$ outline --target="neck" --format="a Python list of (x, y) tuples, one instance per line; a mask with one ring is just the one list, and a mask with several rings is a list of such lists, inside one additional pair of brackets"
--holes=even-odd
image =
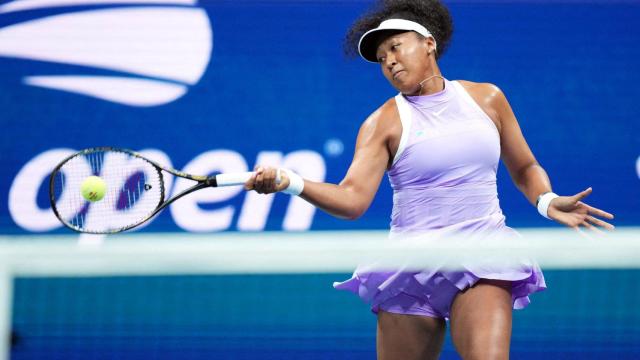
[(420, 88), (417, 95), (428, 95), (436, 93), (444, 90), (445, 85), (444, 78), (438, 73), (427, 77), (419, 83)]

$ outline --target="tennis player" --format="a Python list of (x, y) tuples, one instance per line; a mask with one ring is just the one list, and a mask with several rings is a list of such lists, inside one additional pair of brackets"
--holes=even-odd
[[(516, 232), (506, 226), (497, 196), (496, 175), (499, 159), (503, 160), (514, 182), (541, 215), (572, 228), (609, 229), (614, 227), (599, 218), (612, 219), (613, 215), (584, 203), (583, 199), (593, 191), (589, 188), (572, 196), (559, 196), (553, 193), (549, 179), (529, 148), (507, 99), (500, 89), (493, 84), (446, 80), (438, 66), (438, 60), (447, 48), (453, 29), (452, 19), (444, 5), (438, 0), (391, 0), (379, 2), (378, 6), (355, 22), (347, 36), (347, 46), (353, 53), (358, 52), (364, 60), (377, 64), (388, 81), (400, 93), (375, 110), (360, 128), (353, 161), (344, 179), (338, 185), (305, 180), (290, 170), (260, 166), (245, 187), (260, 193), (284, 192), (300, 196), (317, 207), (339, 218), (356, 219), (368, 209), (386, 170), (394, 192), (391, 233), (442, 231), (508, 235)], [(368, 272), (363, 268), (357, 269), (351, 279), (333, 285), (338, 289), (350, 290), (370, 303), (378, 317), (377, 350), (379, 359), (437, 359), (440, 353), (445, 335), (445, 319), (449, 319), (453, 343), (463, 359), (508, 359), (513, 309), (524, 308), (529, 302), (529, 295), (545, 288), (543, 275), (536, 263), (524, 262), (520, 264), (494, 267), (473, 267), (457, 272), (426, 269), (421, 272)]]

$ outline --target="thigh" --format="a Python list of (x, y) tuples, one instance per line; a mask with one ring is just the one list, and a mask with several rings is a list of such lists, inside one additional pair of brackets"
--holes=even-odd
[(417, 315), (396, 314), (383, 311), (379, 311), (378, 316), (377, 341), (377, 351), (379, 360), (391, 360), (395, 359), (412, 360), (423, 360), (438, 359), (444, 341), (445, 333), (445, 322), (443, 319)]
[(507, 281), (487, 280), (483, 279), (474, 286), (457, 295), (452, 304), (450, 314), (450, 324), (452, 340), (458, 352), (464, 360), (489, 359), (508, 359), (512, 324), (512, 308), (511, 283)]

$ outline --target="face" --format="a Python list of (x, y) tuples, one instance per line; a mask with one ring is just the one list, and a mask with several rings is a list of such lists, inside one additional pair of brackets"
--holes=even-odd
[(433, 65), (434, 57), (429, 56), (429, 49), (434, 46), (433, 42), (431, 38), (425, 38), (412, 31), (392, 35), (382, 41), (378, 46), (376, 55), (382, 71), (384, 75), (394, 88), (407, 95), (413, 95), (419, 93), (420, 89), (419, 83), (434, 72)]

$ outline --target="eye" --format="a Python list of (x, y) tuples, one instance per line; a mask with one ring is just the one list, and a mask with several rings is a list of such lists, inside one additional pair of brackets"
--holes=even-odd
[(399, 43), (395, 43), (397, 44), (393, 44), (391, 47), (392, 50), (396, 50), (401, 44)]
[(385, 61), (385, 57), (381, 57), (377, 59), (378, 63), (383, 63)]

